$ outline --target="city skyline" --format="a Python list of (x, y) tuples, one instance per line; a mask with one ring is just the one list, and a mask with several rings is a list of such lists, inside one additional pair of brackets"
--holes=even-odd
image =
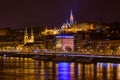
[(0, 27), (13, 26), (17, 25), (32, 24), (36, 24), (44, 26), (60, 26), (69, 19), (70, 15), (70, 10), (73, 10), (73, 14), (75, 19), (78, 23), (81, 22), (95, 22), (99, 20), (100, 18), (105, 22), (118, 21), (119, 23), (120, 19), (120, 15), (119, 17), (120, 12), (119, 9), (120, 9), (119, 5), (120, 1), (118, 0), (114, 1), (114, 2), (111, 0), (107, 1), (101, 0), (90, 0), (92, 1), (84, 0), (59, 0), (59, 1), (54, 0), (48, 1), (40, 0), (32, 1), (34, 0), (24, 1), (16, 1), (14, 0), (10, 1), (6, 0), (8, 1), (0, 1), (0, 12), (1, 10), (0, 17)]

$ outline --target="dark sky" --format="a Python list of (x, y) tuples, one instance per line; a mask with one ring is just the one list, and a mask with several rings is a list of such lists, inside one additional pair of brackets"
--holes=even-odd
[(16, 25), (33, 24), (49, 25), (58, 26), (65, 22), (69, 17), (70, 10), (72, 9), (73, 11), (74, 16), (77, 22), (79, 22), (96, 21), (101, 18), (105, 21), (120, 21), (120, 0), (0, 0), (0, 26)]

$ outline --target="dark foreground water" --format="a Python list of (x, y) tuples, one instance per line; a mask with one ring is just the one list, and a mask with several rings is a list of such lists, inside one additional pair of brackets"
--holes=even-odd
[(120, 80), (120, 64), (108, 63), (93, 63), (87, 64), (83, 63), (67, 62), (61, 62), (43, 61), (38, 61), (31, 59), (0, 59), (0, 80)]

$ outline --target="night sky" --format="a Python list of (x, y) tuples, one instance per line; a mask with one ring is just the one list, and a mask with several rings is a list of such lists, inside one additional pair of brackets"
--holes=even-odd
[(68, 19), (69, 19), (70, 10), (72, 9), (76, 22), (89, 22), (93, 21), (95, 22), (99, 20), (101, 18), (102, 20), (107, 22), (112, 21), (119, 21), (120, 23), (120, 0), (0, 0), (0, 27), (7, 26), (19, 25), (30, 24), (35, 24), (45, 26), (59, 26), (63, 23)]

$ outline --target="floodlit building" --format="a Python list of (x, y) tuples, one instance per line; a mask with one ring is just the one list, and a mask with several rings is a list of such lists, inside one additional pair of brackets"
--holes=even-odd
[(31, 32), (30, 36), (28, 35), (27, 28), (25, 29), (24, 40), (24, 44), (29, 43), (34, 43), (34, 34), (32, 29), (31, 28)]
[(57, 36), (56, 37), (56, 50), (61, 51), (70, 51), (68, 52), (74, 51), (74, 36), (72, 35), (59, 35)]
[(85, 31), (94, 30), (94, 24), (92, 23), (79, 23), (81, 24), (75, 23), (74, 18), (72, 11), (71, 9), (70, 16), (69, 20), (67, 20), (65, 24), (64, 22), (61, 27), (62, 28), (58, 28), (50, 29), (46, 28), (42, 33), (44, 35), (57, 35), (64, 32), (67, 33), (76, 33), (80, 31)]

